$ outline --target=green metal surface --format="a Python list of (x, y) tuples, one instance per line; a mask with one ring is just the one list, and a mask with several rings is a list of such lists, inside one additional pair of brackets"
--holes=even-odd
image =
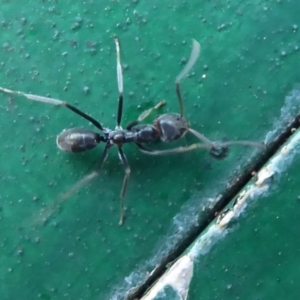
[[(300, 78), (299, 59), (299, 34), (297, 23), (300, 6), (297, 1), (281, 2), (257, 1), (251, 3), (203, 2), (143, 1), (121, 2), (28, 1), (26, 5), (21, 0), (13, 2), (1, 1), (0, 86), (41, 95), (47, 95), (67, 101), (92, 115), (107, 127), (114, 128), (117, 102), (117, 90), (113, 34), (117, 34), (121, 42), (121, 53), (124, 70), (125, 102), (123, 124), (135, 119), (142, 111), (153, 106), (162, 99), (167, 99), (167, 105), (160, 112), (177, 112), (179, 108), (175, 92), (174, 80), (189, 55), (192, 37), (201, 43), (202, 52), (191, 76), (183, 81), (182, 86), (186, 115), (192, 127), (214, 140), (229, 139), (248, 139), (262, 142), (280, 113), (286, 95)], [(1, 249), (0, 286), (1, 299), (50, 299), (123, 299), (130, 289), (142, 283), (148, 275), (185, 235), (191, 226), (197, 226), (199, 217), (212, 204), (207, 200), (221, 193), (252, 159), (257, 150), (239, 147), (232, 148), (226, 160), (216, 161), (203, 151), (167, 157), (151, 157), (143, 155), (132, 145), (125, 146), (124, 150), (131, 165), (132, 173), (126, 198), (126, 224), (122, 227), (118, 227), (119, 197), (124, 172), (115, 151), (111, 151), (100, 176), (61, 205), (61, 210), (53, 209), (58, 204), (59, 195), (92, 170), (101, 153), (101, 147), (81, 155), (71, 155), (60, 152), (55, 146), (55, 136), (65, 128), (90, 126), (66, 109), (30, 102), (20, 97), (12, 97), (0, 94), (1, 157), (0, 182), (1, 198), (0, 245)], [(178, 145), (185, 145), (196, 141), (187, 135)], [(53, 210), (53, 216), (44, 227), (41, 220)]]

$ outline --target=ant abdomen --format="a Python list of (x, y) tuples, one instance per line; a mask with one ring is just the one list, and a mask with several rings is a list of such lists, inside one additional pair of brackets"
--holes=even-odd
[(99, 134), (92, 131), (87, 130), (83, 129), (73, 128), (71, 129), (65, 130), (63, 131), (57, 136), (56, 143), (59, 149), (66, 152), (74, 152), (72, 153), (83, 152), (89, 150), (95, 147), (100, 143), (101, 139), (101, 138)]
[(187, 132), (189, 127), (186, 119), (178, 114), (174, 113), (167, 113), (169, 114), (164, 114), (160, 116), (154, 120), (154, 126), (158, 129), (160, 133), (160, 137), (163, 142), (171, 142), (176, 140), (180, 138)]

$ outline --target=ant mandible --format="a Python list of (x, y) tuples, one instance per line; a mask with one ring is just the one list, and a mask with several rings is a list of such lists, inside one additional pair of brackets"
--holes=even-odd
[[(184, 115), (184, 110), (180, 87), (180, 82), (189, 72), (196, 62), (200, 53), (200, 44), (195, 40), (193, 40), (192, 50), (188, 62), (176, 78), (176, 93), (178, 98), (180, 109), (180, 114), (174, 113), (169, 113), (158, 116), (152, 124), (139, 124), (149, 116), (152, 111), (157, 109), (166, 103), (162, 101), (155, 106), (147, 110), (140, 115), (137, 120), (129, 123), (124, 130), (121, 126), (121, 122), (123, 109), (123, 78), (120, 55), (120, 47), (118, 38), (114, 36), (116, 51), (117, 73), (118, 93), (119, 91), (118, 104), (116, 126), (114, 130), (102, 126), (100, 122), (68, 103), (54, 98), (40, 96), (12, 90), (0, 87), (0, 91), (10, 94), (22, 96), (30, 100), (41, 102), (58, 106), (64, 106), (78, 115), (92, 123), (101, 133), (79, 128), (75, 128), (63, 130), (57, 137), (56, 142), (59, 149), (66, 152), (71, 152), (75, 153), (87, 151), (95, 147), (102, 141), (105, 145), (104, 149), (95, 170), (77, 182), (68, 192), (64, 194), (64, 198), (68, 197), (88, 182), (99, 175), (101, 169), (108, 156), (108, 150), (115, 145), (118, 147), (118, 152), (119, 158), (124, 167), (125, 171), (120, 197), (120, 225), (124, 224), (124, 198), (126, 193), (131, 170), (126, 157), (122, 149), (123, 144), (128, 143), (135, 143), (140, 151), (149, 155), (165, 155), (186, 152), (201, 148), (209, 150), (211, 155), (219, 160), (227, 156), (228, 146), (236, 144), (264, 148), (263, 144), (247, 141), (213, 142), (201, 134), (190, 127), (188, 122)], [(179, 139), (189, 132), (199, 139), (203, 143), (197, 143), (184, 147), (178, 147), (165, 150), (153, 150), (148, 148), (143, 144), (148, 144), (160, 139), (163, 142), (169, 143)]]

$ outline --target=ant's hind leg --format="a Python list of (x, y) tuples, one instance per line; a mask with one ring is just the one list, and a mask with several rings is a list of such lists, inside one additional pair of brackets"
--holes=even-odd
[(68, 198), (81, 188), (88, 183), (93, 179), (99, 175), (101, 169), (107, 158), (108, 154), (108, 149), (110, 148), (110, 144), (106, 144), (101, 157), (99, 161), (95, 170), (89, 174), (85, 176), (81, 179), (68, 190), (67, 192), (63, 193), (62, 197), (60, 198), (64, 199)]
[(108, 150), (110, 147), (110, 145), (106, 145), (104, 149), (101, 157), (99, 161), (96, 169), (92, 172), (85, 176), (74, 184), (74, 185), (65, 192), (60, 195), (56, 201), (54, 201), (54, 204), (50, 206), (43, 209), (37, 218), (34, 219), (33, 224), (46, 223), (53, 214), (60, 206), (62, 204), (70, 197), (79, 190), (90, 182), (99, 175), (101, 169), (107, 158), (108, 154)]
[(147, 118), (153, 111), (158, 109), (167, 103), (165, 102), (167, 101), (163, 100), (158, 103), (158, 104), (151, 108), (145, 111), (139, 116), (137, 120), (130, 122), (126, 127), (127, 130), (131, 130), (132, 127), (138, 124)]

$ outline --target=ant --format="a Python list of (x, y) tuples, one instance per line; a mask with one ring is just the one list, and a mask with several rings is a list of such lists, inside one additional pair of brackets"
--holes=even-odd
[[(140, 115), (137, 120), (130, 122), (124, 130), (121, 126), (123, 108), (123, 76), (120, 55), (120, 46), (118, 38), (114, 36), (116, 51), (116, 60), (117, 80), (119, 96), (116, 122), (116, 126), (114, 130), (102, 126), (98, 121), (72, 105), (58, 99), (29, 94), (0, 87), (0, 91), (6, 93), (25, 97), (29, 100), (65, 107), (92, 123), (101, 133), (79, 128), (65, 129), (57, 136), (56, 143), (60, 150), (74, 153), (83, 152), (94, 148), (101, 142), (105, 144), (103, 152), (95, 170), (77, 182), (63, 197), (67, 198), (88, 182), (99, 175), (101, 169), (108, 156), (108, 150), (115, 145), (118, 147), (118, 152), (119, 158), (124, 167), (125, 172), (120, 197), (120, 225), (124, 224), (124, 199), (127, 189), (131, 170), (126, 157), (122, 149), (123, 144), (128, 143), (135, 143), (139, 150), (144, 153), (150, 155), (165, 155), (186, 152), (201, 148), (207, 149), (214, 158), (221, 159), (227, 156), (228, 146), (236, 144), (264, 148), (263, 144), (247, 141), (213, 142), (201, 134), (190, 127), (188, 122), (184, 115), (184, 108), (181, 94), (180, 85), (181, 80), (188, 74), (196, 62), (200, 53), (200, 44), (195, 40), (193, 40), (192, 50), (188, 62), (176, 78), (176, 93), (178, 98), (180, 109), (180, 113), (169, 113), (161, 115), (154, 119), (153, 124), (139, 124), (145, 119), (154, 111), (166, 103), (162, 101), (155, 106), (147, 110)], [(148, 148), (143, 144), (148, 144), (158, 140), (168, 143), (179, 139), (187, 133), (191, 133), (203, 143), (197, 143), (184, 147), (178, 147), (165, 150), (153, 150)]]

